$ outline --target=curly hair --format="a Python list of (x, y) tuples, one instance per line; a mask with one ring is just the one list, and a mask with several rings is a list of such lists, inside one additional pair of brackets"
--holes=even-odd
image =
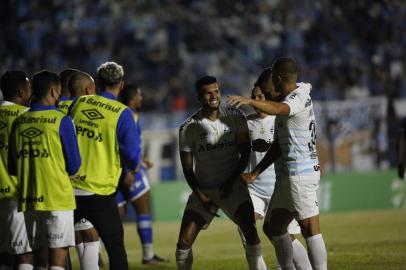
[(117, 84), (123, 79), (124, 75), (124, 71), (122, 66), (114, 62), (106, 62), (99, 66), (97, 70), (97, 76), (100, 83), (101, 83), (105, 86), (113, 86)]

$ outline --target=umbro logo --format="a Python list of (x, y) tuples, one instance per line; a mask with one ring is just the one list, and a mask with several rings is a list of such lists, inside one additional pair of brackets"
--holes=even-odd
[(32, 139), (41, 135), (42, 133), (43, 135), (43, 132), (33, 127), (31, 127), (21, 132), (20, 135), (26, 138), (31, 139)]
[(95, 109), (90, 109), (88, 110), (82, 110), (82, 112), (89, 120), (93, 120), (104, 119), (104, 117), (100, 112)]
[(2, 129), (6, 127), (7, 126), (6, 123), (0, 121), (0, 129)]

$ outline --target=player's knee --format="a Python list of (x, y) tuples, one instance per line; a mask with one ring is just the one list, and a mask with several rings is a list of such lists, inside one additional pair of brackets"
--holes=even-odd
[(179, 249), (189, 249), (191, 248), (193, 244), (193, 240), (186, 237), (182, 237), (178, 240), (177, 247)]

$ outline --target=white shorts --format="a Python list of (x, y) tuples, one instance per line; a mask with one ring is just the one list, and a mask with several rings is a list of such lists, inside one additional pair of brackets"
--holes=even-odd
[(11, 254), (22, 254), (27, 253), (32, 251), (28, 240), (24, 217), (24, 214), (21, 212), (17, 212), (17, 202), (13, 200), (0, 200), (0, 220), (1, 224), (0, 229), (0, 253), (5, 252)]
[(74, 227), (74, 223), (73, 210), (67, 210), (63, 211), (30, 211), (24, 212), (28, 237), (32, 249), (35, 250), (41, 247), (57, 248), (75, 246)]
[[(221, 192), (218, 188), (214, 189), (202, 189), (201, 191), (215, 203), (234, 223), (235, 221), (234, 216), (239, 206), (243, 203), (247, 201), (251, 201), (250, 198), (247, 186), (238, 179), (234, 183), (231, 194), (228, 198), (224, 199), (220, 199)], [(203, 229), (206, 229), (211, 222), (213, 220), (214, 216), (206, 211), (195, 193), (192, 193), (189, 197), (186, 207), (185, 211), (190, 210), (196, 212), (202, 216), (206, 223)]]
[[(319, 179), (300, 181), (300, 177), (290, 177), (288, 178), (277, 179), (275, 186), (275, 190), (270, 202), (270, 209), (282, 208), (292, 212), (296, 220), (302, 220), (314, 216), (319, 215), (319, 211), (317, 193), (319, 186)], [(266, 214), (266, 220), (269, 220), (271, 210)]]
[(93, 228), (93, 226), (91, 222), (84, 218), (81, 219), (74, 224), (74, 230), (77, 231), (87, 230)]
[(270, 201), (271, 197), (269, 197), (261, 196), (249, 190), (254, 209), (254, 212), (260, 215), (260, 219), (262, 219), (264, 218), (268, 208)]

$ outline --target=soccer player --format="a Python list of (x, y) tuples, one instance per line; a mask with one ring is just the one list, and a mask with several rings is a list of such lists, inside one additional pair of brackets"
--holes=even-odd
[(79, 72), (79, 70), (70, 68), (69, 68), (62, 70), (59, 74), (59, 75), (61, 82), (61, 96), (59, 101), (62, 101), (69, 100), (71, 97), (68, 86), (69, 77), (76, 72)]
[[(143, 159), (140, 171), (135, 174), (133, 174), (124, 168), (121, 177), (128, 177), (132, 183), (130, 187), (124, 187), (121, 185), (116, 194), (116, 203), (117, 203), (121, 219), (123, 220), (127, 211), (127, 201), (130, 201), (136, 212), (137, 224), (137, 231), (141, 241), (143, 254), (142, 264), (157, 264), (169, 261), (156, 255), (154, 251), (153, 244), (152, 215), (151, 217), (151, 195), (149, 182), (146, 175), (145, 170), (152, 167), (152, 163), (145, 159)], [(119, 96), (119, 100), (126, 105), (132, 110), (134, 121), (138, 130), (137, 135), (140, 137), (135, 140), (140, 144), (138, 147), (141, 149), (141, 131), (140, 111), (142, 103), (142, 93), (140, 88), (135, 85), (125, 85)], [(143, 153), (139, 152), (140, 156)]]
[(82, 161), (82, 165), (73, 182), (75, 190), (77, 206), (75, 213), (75, 223), (84, 217), (93, 224), (103, 241), (109, 257), (110, 269), (128, 269), (127, 255), (125, 250), (123, 236), (123, 228), (115, 201), (115, 193), (122, 170), (122, 163), (133, 173), (138, 169), (140, 152), (139, 145), (134, 138), (139, 138), (131, 110), (116, 99), (123, 87), (124, 83), (123, 78), (124, 74), (123, 67), (114, 62), (106, 62), (97, 69), (97, 78), (103, 88), (102, 92), (98, 95), (80, 96), (72, 105), (69, 113), (74, 119)]
[(397, 144), (398, 156), (398, 176), (400, 179), (404, 179), (404, 173), (405, 153), (405, 145), (404, 143), (406, 139), (406, 117), (405, 117), (401, 119), (399, 135)]
[[(75, 223), (75, 238), (76, 248), (80, 264), (82, 270), (95, 270), (99, 269), (100, 256), (99, 251), (100, 245), (99, 236), (96, 230), (90, 222), (85, 219), (81, 219)], [(67, 83), (70, 96), (70, 99), (59, 102), (58, 106), (63, 112), (68, 113), (68, 110), (74, 100), (81, 96), (88, 95), (94, 95), (96, 92), (94, 79), (87, 73), (80, 71), (76, 71), (70, 75)]]
[[(251, 154), (249, 163), (246, 171), (251, 172), (265, 156), (265, 154), (270, 147), (274, 139), (274, 130), (275, 116), (267, 114), (255, 108), (256, 113), (248, 116), (247, 121), (251, 143)], [(273, 164), (254, 180), (252, 179), (247, 183), (254, 209), (256, 220), (264, 218), (272, 195), (274, 191), (276, 178)], [(271, 68), (266, 68), (261, 74), (255, 84), (251, 94), (251, 99), (265, 101), (266, 99), (276, 101), (280, 101), (282, 95), (274, 90), (271, 78)], [(294, 248), (293, 259), (296, 269), (312, 269), (306, 250), (303, 246), (294, 236), (294, 234), (300, 234), (300, 227), (294, 219), (288, 227), (288, 231), (291, 235), (293, 248)], [(281, 269), (278, 263), (276, 269)], [(243, 243), (245, 238), (242, 237)]]
[(310, 259), (313, 269), (327, 269), (327, 254), (319, 223), (319, 212), (317, 196), (316, 192), (318, 188), (320, 179), (320, 168), (316, 150), (315, 134), (315, 119), (312, 102), (310, 95), (311, 84), (297, 83), (297, 66), (294, 60), (287, 58), (278, 58), (272, 68), (272, 81), (276, 91), (282, 94), (284, 98), (282, 102), (263, 101), (253, 100), (237, 96), (231, 96), (228, 101), (230, 105), (238, 107), (245, 103), (271, 115), (277, 115), (275, 122), (276, 141), (272, 145), (263, 159), (245, 179), (254, 179), (270, 165), (275, 161), (276, 183), (274, 192), (264, 221), (264, 231), (268, 237), (273, 242), (278, 260), (283, 269), (294, 269), (293, 258), (293, 248), (291, 239), (287, 229), (288, 225), (294, 218), (298, 221), (307, 244)]
[(193, 261), (192, 245), (200, 231), (207, 228), (219, 208), (235, 223), (239, 226), (246, 240), (246, 257), (250, 270), (257, 269), (267, 269), (262, 256), (260, 241), (256, 230), (252, 204), (247, 187), (242, 181), (240, 175), (246, 167), (250, 156), (250, 145), (246, 120), (238, 110), (220, 105), (221, 97), (219, 86), (215, 77), (205, 76), (196, 81), (196, 89), (201, 108), (183, 123), (179, 131), (180, 157), (185, 178), (193, 192), (189, 198), (183, 215), (176, 252), (176, 260), (178, 269), (186, 270), (191, 269)]
[(35, 74), (32, 81), (32, 89), (36, 102), (32, 104), (30, 110), (18, 117), (14, 122), (10, 138), (8, 166), (10, 174), (17, 176), (18, 210), (24, 212), (28, 237), (36, 261), (38, 252), (48, 251), (48, 261), (49, 269), (54, 270), (64, 269), (66, 256), (69, 247), (74, 245), (73, 209), (76, 207), (74, 195), (70, 177), (77, 172), (81, 161), (78, 148), (75, 131), (71, 118), (59, 111), (55, 106), (61, 94), (60, 80), (58, 74), (44, 70)]
[(8, 71), (1, 76), (0, 86), (5, 100), (0, 103), (0, 219), (3, 223), (0, 227), (0, 269), (5, 270), (12, 269), (13, 259), (19, 270), (28, 270), (33, 269), (33, 259), (28, 240), (23, 213), (17, 211), (17, 193), (16, 188), (17, 180), (15, 176), (8, 174), (8, 144), (12, 125), (15, 119), (23, 113), (28, 110), (28, 105), (31, 94), (31, 86), (26, 74), (22, 71), (15, 70), (13, 71)]

